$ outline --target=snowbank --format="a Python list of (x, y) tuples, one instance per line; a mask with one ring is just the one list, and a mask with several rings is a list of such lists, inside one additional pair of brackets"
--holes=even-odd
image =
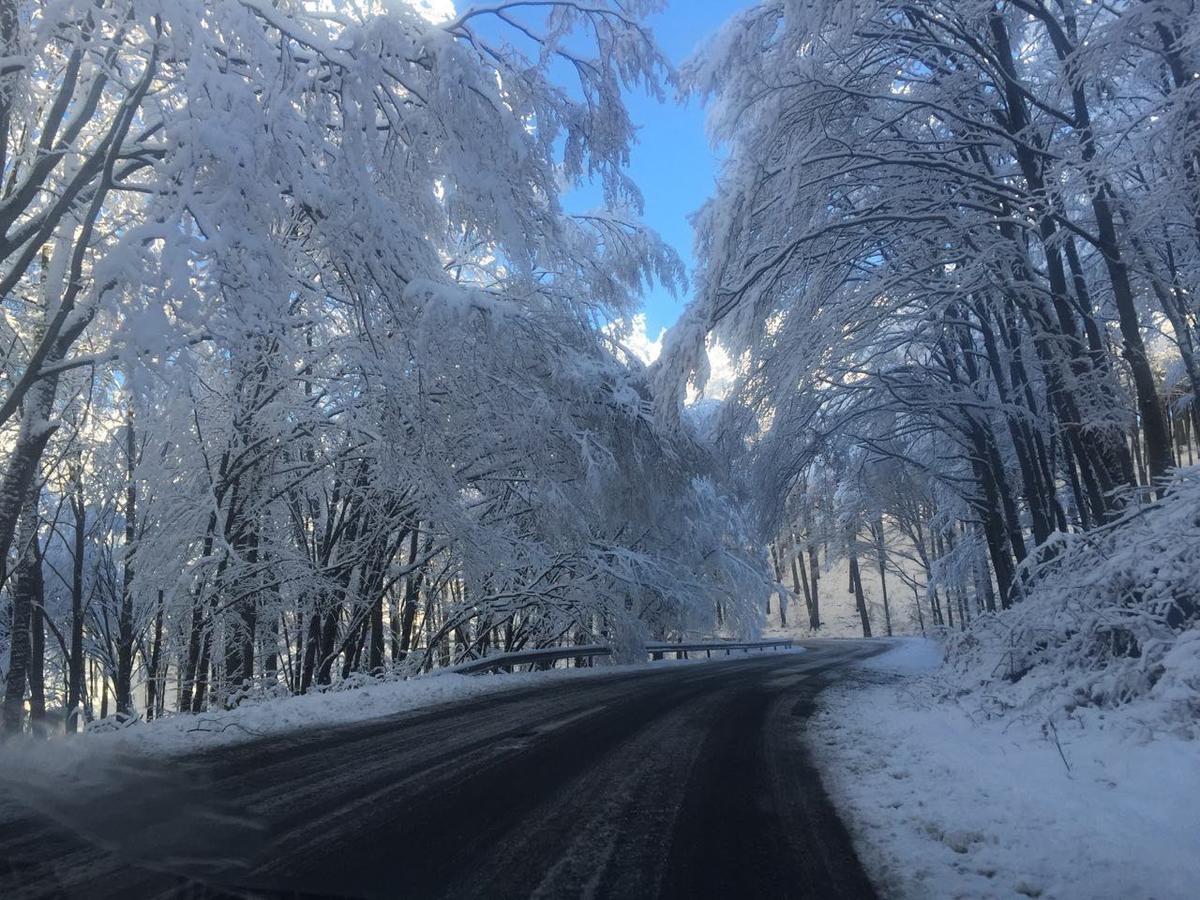
[(38, 739), (28, 736), (6, 742), (0, 749), (0, 822), (16, 817), (24, 805), (48, 811), (70, 804), (70, 795), (108, 794), (114, 787), (138, 781), (129, 774), (134, 768), (161, 775), (161, 770), (174, 764), (181, 756), (268, 736), (303, 735), (306, 731), (351, 724), (445, 703), (567, 679), (585, 678), (615, 671), (612, 666), (589, 669), (560, 669), (534, 673), (471, 676), (448, 673), (391, 681), (355, 677), (324, 691), (301, 695), (247, 700), (234, 710), (170, 716), (147, 723), (139, 720), (120, 728), (102, 727), (75, 738)]
[[(106, 720), (79, 739), (46, 741), (29, 737), (8, 742), (0, 748), (0, 769), (16, 755), (23, 755), (23, 763), (36, 762), (51, 745), (67, 754), (128, 751), (159, 756), (189, 753), (303, 729), (351, 724), (444, 703), (523, 688), (544, 687), (550, 683), (683, 665), (718, 664), (727, 657), (668, 659), (636, 665), (599, 665), (593, 668), (566, 668), (535, 672), (473, 675), (438, 672), (404, 680), (379, 680), (361, 676), (336, 684), (332, 688), (303, 695), (248, 699), (235, 709), (190, 715), (171, 715), (148, 723), (138, 720), (121, 727), (110, 724), (113, 720)], [(786, 652), (804, 652), (801, 647)]]
[(171, 716), (151, 722), (137, 721), (123, 728), (90, 732), (84, 740), (158, 754), (190, 752), (304, 728), (337, 726), (387, 716), (424, 707), (522, 687), (550, 678), (580, 677), (603, 669), (563, 669), (550, 672), (475, 676), (448, 674), (392, 681), (352, 680), (336, 685), (334, 689), (302, 695), (248, 700), (233, 710)]
[(1007, 612), (978, 618), (966, 632), (950, 637), (947, 655), (954, 695), (971, 694), (984, 715), (1010, 719), (1023, 715), (1051, 721), (1061, 730), (1067, 721), (1087, 719), (1094, 727), (1135, 729), (1145, 737), (1164, 732), (1200, 739), (1200, 466), (1177, 470), (1165, 498), (1153, 503), (1132, 501), (1121, 518), (1084, 534), (1058, 535), (1039, 550), (1040, 564), (1030, 556), (1022, 567), (1026, 597)]
[(916, 640), (899, 643), (823, 694), (806, 739), (831, 796), (848, 821), (863, 860), (885, 895), (903, 898), (1055, 898), (1191, 900), (1200, 884), (1200, 686), (1200, 467), (1179, 470), (1162, 500), (1131, 502), (1119, 518), (1085, 534), (1058, 535), (1022, 566), (1023, 598), (1008, 611), (978, 615), (966, 632), (947, 634), (944, 666), (937, 645)]
[(347, 681), (329, 690), (304, 695), (248, 700), (233, 710), (171, 716), (147, 723), (139, 721), (122, 728), (87, 733), (85, 743), (159, 755), (189, 753), (291, 731), (351, 724), (445, 703), (562, 680), (592, 677), (615, 671), (613, 666), (588, 669), (557, 669), (541, 672), (479, 675), (435, 674), (403, 680), (382, 681), (366, 678)]
[(878, 671), (912, 671), (934, 660), (932, 649), (915, 640), (863, 664), (862, 671), (825, 691), (807, 732), (809, 747), (830, 795), (846, 819), (864, 862), (885, 896), (901, 898), (1057, 898), (1191, 900), (1200, 881), (1200, 835), (1196, 802), (1200, 795), (1200, 743), (1165, 734), (1152, 741), (1138, 740), (1125, 729), (1101, 730), (1075, 720), (1040, 725), (1030, 719), (987, 719), (968, 706), (934, 698), (945, 693), (937, 673), (899, 679)]

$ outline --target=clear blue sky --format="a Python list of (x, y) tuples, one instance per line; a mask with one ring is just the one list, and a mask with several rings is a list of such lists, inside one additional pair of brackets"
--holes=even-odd
[[(695, 101), (685, 106), (676, 105), (671, 97), (664, 105), (641, 93), (629, 93), (626, 99), (633, 121), (640, 126), (639, 140), (631, 155), (630, 174), (643, 192), (645, 201), (644, 220), (681, 254), (690, 272), (693, 266), (691, 227), (686, 218), (712, 194), (719, 156), (710, 147), (704, 128), (704, 112)], [(686, 59), (732, 15), (749, 5), (749, 0), (672, 0), (667, 9), (648, 20), (665, 54), (677, 65)], [(658, 287), (645, 298), (648, 333), (653, 339), (661, 328), (670, 326), (681, 312), (687, 297), (674, 298), (667, 290)], [(585, 206), (596, 205), (598, 192), (580, 191), (567, 200), (581, 200)]]
[[(692, 233), (688, 218), (713, 192), (719, 156), (709, 145), (704, 125), (704, 111), (696, 101), (680, 106), (671, 95), (662, 103), (641, 92), (626, 92), (626, 104), (640, 133), (632, 151), (629, 173), (644, 194), (644, 221), (681, 255), (690, 273), (693, 268)], [(750, 5), (751, 0), (671, 0), (665, 10), (647, 19), (665, 55), (677, 66), (708, 40), (732, 15)], [(658, 285), (644, 297), (648, 334), (652, 338), (678, 318), (688, 297), (675, 297)], [(601, 190), (589, 184), (571, 191), (564, 200), (569, 211), (586, 211), (602, 204)], [(484, 19), (475, 25), (485, 32), (496, 27), (506, 40), (521, 45), (520, 35)], [(573, 88), (571, 69), (564, 64), (559, 75), (568, 92)], [(510, 14), (540, 21), (542, 9)], [(462, 10), (473, 4), (460, 0), (454, 5)]]

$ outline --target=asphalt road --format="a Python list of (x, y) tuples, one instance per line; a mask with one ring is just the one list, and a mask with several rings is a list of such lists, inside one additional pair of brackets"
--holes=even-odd
[(872, 898), (874, 894), (799, 739), (816, 692), (850, 660), (881, 649), (867, 642), (815, 642), (804, 654), (766, 653), (730, 660), (556, 681), (351, 726), (262, 739), (164, 765), (126, 759), (97, 760), (94, 789), (69, 793), (29, 784), (17, 790), (23, 812), (0, 822), (0, 897), (173, 898), (257, 897), (469, 898), (582, 897)]

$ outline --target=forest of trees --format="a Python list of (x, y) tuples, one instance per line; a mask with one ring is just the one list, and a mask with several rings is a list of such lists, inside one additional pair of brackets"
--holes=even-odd
[[(757, 632), (776, 592), (781, 626), (820, 629), (834, 563), (844, 561), (863, 633), (962, 628), (1027, 602), (1052, 568), (1101, 565), (1120, 550), (1131, 514), (1157, 507), (1168, 512), (1141, 520), (1187, 531), (1200, 412), (1200, 14), (1193, 0), (771, 0), (741, 11), (677, 74), (644, 23), (658, 0), (498, 2), (432, 21), (402, 3), (247, 0), (0, 0), (0, 646), (4, 731), (77, 731), (93, 720), (192, 712), (374, 676), (404, 676), (499, 651), (603, 640), (631, 659), (649, 638)], [(724, 160), (714, 195), (697, 213), (693, 299), (650, 366), (627, 346), (628, 327), (648, 286), (686, 287), (683, 262), (641, 219), (641, 196), (626, 171), (637, 130), (624, 103), (630, 91), (702, 99)], [(1157, 571), (1170, 542), (1158, 533), (1137, 544), (1150, 563), (1107, 600), (1105, 653), (1135, 655), (1145, 643), (1110, 622), (1136, 618), (1143, 634), (1179, 634), (1200, 616), (1195, 553)], [(714, 341), (732, 358), (736, 378), (724, 402), (699, 406)], [(563, 201), (580, 184), (597, 189), (602, 207), (580, 214)]]
[[(1101, 529), (1167, 490), (1174, 469), (1192, 464), (1200, 425), (1198, 335), (1200, 272), (1200, 12), (1191, 0), (817, 0), (760, 3), (737, 15), (683, 73), (691, 90), (709, 100), (713, 138), (731, 148), (714, 197), (698, 214), (698, 296), (668, 340), (663, 378), (702, 383), (704, 343), (715, 336), (737, 361), (741, 378), (715, 429), (745, 481), (755, 527), (772, 538), (777, 577), (807, 599), (814, 626), (819, 614), (817, 553), (847, 556), (865, 635), (894, 627), (884, 593), (884, 621), (870, 622), (858, 571), (878, 567), (921, 625), (964, 628), (977, 616), (1017, 605), (1068, 536)], [(1166, 605), (1142, 609), (1142, 592), (1116, 592), (1113, 602), (1179, 632), (1200, 614), (1193, 569), (1170, 572)], [(1143, 559), (1148, 584), (1157, 562)]]
[[(622, 328), (651, 280), (676, 287), (685, 276), (677, 256), (639, 222), (640, 196), (624, 172), (634, 131), (621, 97), (627, 89), (662, 94), (674, 77), (640, 21), (650, 2), (498, 4), (435, 24), (403, 5), (213, 0), (0, 0), (0, 303), (0, 634), (4, 730), (77, 731), (92, 719), (197, 711), (374, 674), (410, 673), (495, 651), (601, 639), (630, 654), (648, 637), (755, 630), (766, 590), (761, 563), (718, 463), (687, 426), (667, 428), (655, 417), (646, 369), (622, 344)], [(561, 195), (583, 179), (603, 186), (603, 209), (567, 214)]]

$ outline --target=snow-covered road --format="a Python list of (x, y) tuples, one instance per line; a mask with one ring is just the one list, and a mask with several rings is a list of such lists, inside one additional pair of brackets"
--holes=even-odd
[(88, 790), (56, 790), (53, 784), (27, 785), (20, 801), (37, 810), (0, 824), (0, 896), (229, 896), (229, 887), (254, 889), (253, 896), (382, 897), (773, 896), (870, 898), (873, 892), (803, 750), (802, 725), (828, 675), (880, 645), (832, 641), (812, 644), (805, 654), (770, 654), (711, 665), (686, 665), (554, 681), (352, 725), (299, 731), (176, 758), (158, 767), (124, 754), (94, 762), (95, 782)]

